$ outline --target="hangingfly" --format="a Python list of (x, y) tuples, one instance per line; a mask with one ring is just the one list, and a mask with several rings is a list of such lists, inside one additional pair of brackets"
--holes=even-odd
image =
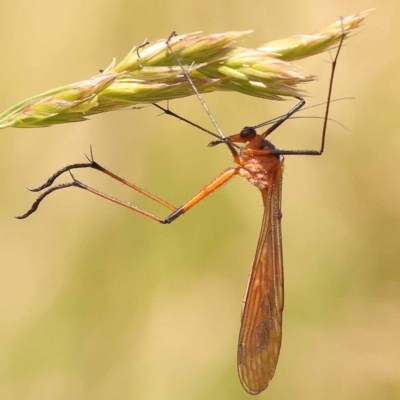
[[(281, 235), (281, 192), (284, 155), (307, 155), (320, 156), (324, 151), (326, 131), (331, 97), (333, 79), (337, 60), (345, 35), (343, 33), (333, 62), (325, 113), (320, 150), (279, 150), (266, 138), (284, 122), (303, 107), (305, 103), (304, 99), (298, 97), (299, 103), (286, 114), (274, 120), (271, 126), (259, 135), (255, 130), (272, 122), (264, 123), (256, 126), (243, 128), (239, 134), (225, 137), (215, 123), (219, 135), (206, 130), (155, 103), (164, 112), (199, 128), (218, 138), (210, 143), (211, 147), (222, 143), (227, 146), (233, 157), (235, 166), (228, 168), (224, 171), (181, 207), (177, 208), (107, 170), (91, 158), (85, 163), (68, 165), (51, 176), (45, 184), (31, 191), (40, 191), (47, 188), (35, 201), (29, 211), (17, 218), (23, 219), (35, 212), (43, 199), (53, 192), (70, 187), (75, 187), (83, 189), (146, 216), (163, 224), (171, 223), (236, 175), (242, 176), (260, 190), (264, 206), (264, 212), (259, 240), (244, 296), (239, 337), (237, 362), (240, 380), (247, 393), (257, 394), (266, 389), (275, 372), (280, 350), (282, 337), (282, 315), (284, 303), (282, 244)], [(75, 179), (71, 171), (80, 168), (92, 168), (105, 174), (161, 204), (172, 211), (166, 218), (161, 218), (137, 207), (102, 193)], [(182, 68), (183, 73), (213, 121), (215, 122), (189, 76), (172, 50), (169, 44), (170, 37), (166, 44)], [(73, 181), (51, 186), (58, 177), (69, 170)], [(240, 148), (237, 143), (245, 144), (244, 148)]]

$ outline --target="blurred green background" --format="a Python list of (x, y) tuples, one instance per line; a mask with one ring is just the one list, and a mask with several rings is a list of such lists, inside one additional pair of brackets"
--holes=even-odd
[[(210, 137), (174, 119), (159, 116), (154, 107), (97, 116), (84, 123), (25, 130), (10, 129), (0, 132), (0, 250), (1, 254), (0, 303), (0, 399), (81, 399), (232, 400), (249, 398), (240, 385), (236, 371), (236, 351), (242, 296), (259, 232), (263, 206), (258, 191), (242, 179), (235, 179), (172, 225), (166, 227), (79, 190), (71, 189), (52, 195), (31, 218), (20, 222), (12, 217), (25, 211), (36, 197), (24, 188), (41, 184), (55, 170), (71, 162), (81, 162), (92, 144), (96, 159), (106, 167), (177, 206), (181, 204), (232, 162), (225, 147), (207, 148)], [(250, 47), (296, 34), (312, 32), (338, 19), (374, 6), (379, 7), (341, 51), (333, 96), (356, 98), (332, 104), (331, 117), (348, 127), (348, 132), (336, 124), (329, 124), (327, 147), (323, 157), (286, 157), (283, 196), (283, 231), (286, 293), (283, 346), (275, 378), (259, 399), (398, 399), (400, 394), (400, 252), (399, 117), (400, 53), (398, 49), (400, 3), (389, 1), (229, 1), (72, 1), (67, 2), (3, 0), (0, 27), (0, 111), (43, 91), (95, 75), (100, 68), (106, 67), (114, 56), (119, 60), (136, 44), (169, 36), (172, 30), (183, 33), (201, 30), (207, 33), (251, 29), (256, 30), (243, 44)], [(287, 111), (295, 102), (272, 102), (229, 93), (203, 96), (226, 134), (236, 133), (244, 125), (256, 124)], [(272, 138), (279, 148), (318, 148), (322, 122), (313, 119), (288, 121)], [(77, 171), (78, 178), (102, 190), (164, 216), (166, 211), (94, 172)], [(309, 105), (325, 101), (330, 70), (328, 53), (301, 62), (304, 71), (319, 75), (321, 80), (305, 87), (310, 94)], [(206, 127), (212, 127), (196, 97), (170, 103), (173, 110)], [(323, 106), (308, 111), (308, 115), (324, 115)]]

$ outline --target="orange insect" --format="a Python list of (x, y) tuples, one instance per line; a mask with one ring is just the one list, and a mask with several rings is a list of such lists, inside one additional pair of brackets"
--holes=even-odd
[[(153, 104), (165, 112), (201, 129), (218, 138), (208, 146), (214, 146), (222, 143), (227, 146), (231, 153), (236, 166), (228, 168), (206, 186), (201, 191), (182, 206), (177, 208), (109, 171), (93, 160), (93, 154), (87, 163), (74, 164), (64, 167), (51, 176), (45, 184), (31, 191), (40, 191), (47, 188), (33, 204), (29, 211), (16, 218), (23, 219), (35, 212), (43, 199), (53, 192), (70, 187), (78, 187), (164, 224), (171, 223), (236, 175), (242, 176), (259, 189), (263, 198), (264, 212), (260, 236), (244, 296), (238, 347), (238, 370), (241, 383), (248, 393), (257, 394), (266, 389), (275, 372), (280, 350), (282, 337), (282, 315), (284, 303), (282, 241), (281, 238), (281, 192), (284, 155), (322, 155), (324, 150), (333, 79), (338, 57), (345, 35), (343, 34), (333, 62), (325, 113), (320, 150), (280, 150), (265, 138), (305, 105), (305, 100), (298, 97), (299, 103), (286, 114), (274, 120), (271, 126), (261, 134), (256, 134), (256, 129), (271, 123), (263, 123), (257, 126), (243, 128), (239, 134), (225, 137), (219, 129), (189, 76), (166, 41), (169, 48), (182, 68), (184, 74), (217, 128), (219, 135), (204, 129), (167, 109)], [(159, 203), (172, 211), (166, 218), (161, 218), (137, 207), (100, 192), (75, 179), (71, 171), (80, 168), (92, 168), (105, 174)], [(58, 177), (68, 170), (71, 174), (73, 181), (50, 187)], [(245, 148), (240, 148), (236, 143), (246, 143)]]

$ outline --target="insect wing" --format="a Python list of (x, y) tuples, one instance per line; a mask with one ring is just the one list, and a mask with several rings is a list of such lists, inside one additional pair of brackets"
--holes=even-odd
[(273, 184), (268, 188), (262, 191), (264, 206), (264, 213), (261, 231), (253, 264), (251, 270), (244, 298), (238, 348), (238, 370), (241, 383), (248, 393), (257, 394), (266, 389), (275, 372), (281, 344), (282, 332), (282, 314), (284, 303), (283, 276), (282, 248), (281, 237), (281, 202), (282, 162), (276, 168), (271, 175)]

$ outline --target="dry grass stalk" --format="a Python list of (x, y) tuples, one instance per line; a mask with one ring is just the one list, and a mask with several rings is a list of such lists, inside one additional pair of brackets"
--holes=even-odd
[[(373, 10), (369, 10), (344, 18), (310, 35), (299, 35), (265, 44), (256, 49), (252, 49), (236, 46), (237, 41), (253, 31), (229, 32), (207, 35), (199, 33), (185, 34), (171, 38), (170, 45), (188, 71), (200, 93), (216, 91), (235, 91), (249, 95), (268, 99), (279, 100), (284, 97), (299, 96), (305, 94), (298, 88), (299, 84), (314, 80), (314, 76), (301, 73), (292, 61), (311, 56), (330, 49), (338, 43), (342, 35), (352, 33)], [(51, 90), (24, 101), (9, 109), (0, 115), (0, 129), (8, 127), (41, 127), (64, 123), (82, 121), (90, 115), (132, 107), (138, 104), (150, 103), (190, 96), (193, 91), (166, 45), (166, 39), (161, 39), (152, 43), (134, 47), (120, 63), (116, 64), (115, 60), (100, 74), (89, 79)]]

